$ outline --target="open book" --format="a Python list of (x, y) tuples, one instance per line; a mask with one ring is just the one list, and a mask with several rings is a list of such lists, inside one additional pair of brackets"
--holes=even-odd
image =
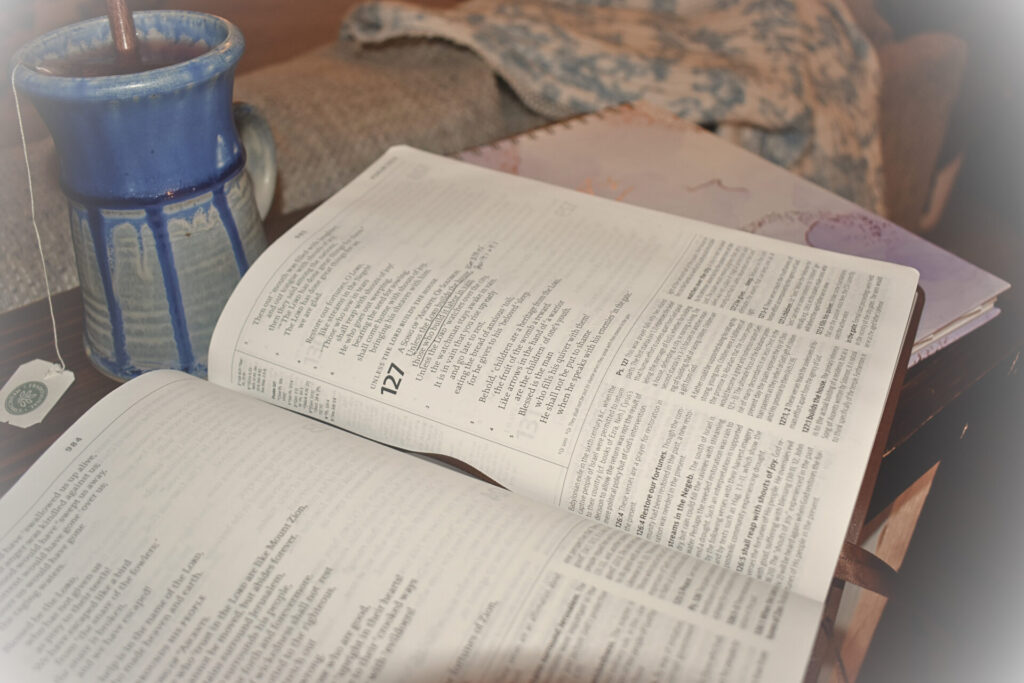
[[(800, 681), (895, 376), (909, 351), (917, 274), (909, 268), (811, 249), (622, 204), (396, 147), (270, 247), (248, 272), (222, 314), (211, 346), (209, 383), (169, 371), (145, 374), (106, 397), (54, 444), (0, 503), (0, 670), (15, 680), (253, 680), (685, 680)], [(507, 491), (397, 449), (449, 455), (507, 487)]]

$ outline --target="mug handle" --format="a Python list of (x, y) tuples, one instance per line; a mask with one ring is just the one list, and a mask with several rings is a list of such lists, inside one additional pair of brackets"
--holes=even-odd
[(252, 180), (256, 205), (261, 220), (266, 218), (275, 193), (277, 172), (276, 149), (270, 126), (264, 116), (252, 105), (242, 102), (233, 103), (234, 121), (246, 153), (246, 162), (245, 169)]

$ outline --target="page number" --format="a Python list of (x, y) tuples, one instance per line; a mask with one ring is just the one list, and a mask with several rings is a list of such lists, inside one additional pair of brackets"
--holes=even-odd
[(388, 369), (388, 372), (383, 381), (380, 390), (381, 394), (387, 393), (396, 395), (402, 380), (400, 379), (405, 374), (396, 364), (391, 363)]

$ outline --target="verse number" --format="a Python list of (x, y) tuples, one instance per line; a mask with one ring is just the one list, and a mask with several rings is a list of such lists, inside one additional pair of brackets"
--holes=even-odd
[(387, 375), (385, 376), (380, 389), (381, 394), (387, 393), (392, 394), (396, 394), (401, 382), (401, 378), (405, 374), (396, 364), (391, 363), (389, 367)]

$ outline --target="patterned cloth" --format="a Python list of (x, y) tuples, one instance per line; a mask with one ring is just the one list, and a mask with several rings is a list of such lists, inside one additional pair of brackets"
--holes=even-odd
[(472, 49), (507, 81), (528, 107), (547, 117), (563, 118), (627, 101), (646, 100), (692, 121), (713, 127), (720, 135), (877, 213), (884, 213), (881, 146), (878, 131), (878, 100), (881, 78), (877, 56), (841, 0), (469, 0), (450, 9), (434, 11), (397, 2), (374, 2), (358, 6), (348, 17), (342, 30), (361, 43), (377, 43), (404, 36), (443, 38)]

